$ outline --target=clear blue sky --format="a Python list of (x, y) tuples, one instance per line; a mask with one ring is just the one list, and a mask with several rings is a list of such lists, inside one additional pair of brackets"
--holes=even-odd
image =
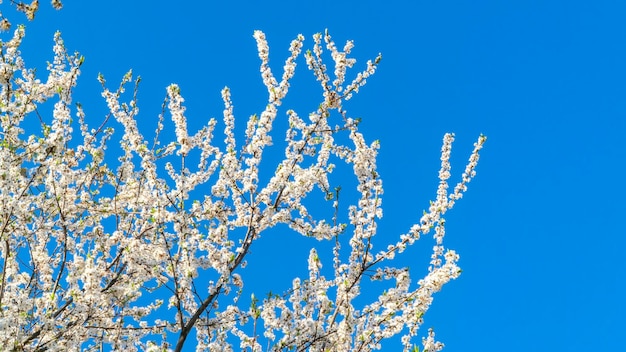
[[(478, 168), (478, 174), (465, 197), (448, 216), (446, 245), (460, 252), (463, 275), (442, 290), (426, 317), (426, 327), (434, 325), (448, 352), (475, 351), (615, 351), (624, 349), (626, 305), (625, 219), (626, 125), (626, 4), (616, 1), (307, 1), (80, 1), (64, 0), (65, 9), (55, 13), (45, 1), (36, 21), (28, 25), (24, 52), (28, 63), (41, 65), (50, 58), (54, 29), (61, 30), (68, 49), (80, 51), (86, 58), (76, 97), (99, 120), (103, 107), (95, 75), (102, 71), (112, 88), (130, 67), (143, 78), (139, 99), (142, 121), (151, 132), (168, 84), (179, 83), (188, 108), (188, 119), (199, 128), (210, 117), (221, 117), (220, 88), (230, 85), (239, 123), (265, 105), (265, 92), (260, 80), (253, 29), (261, 29), (267, 34), (275, 67), (280, 68), (290, 41), (301, 32), (311, 44), (311, 35), (327, 28), (338, 42), (353, 38), (358, 65), (382, 52), (381, 68), (359, 95), (347, 106), (354, 116), (361, 116), (366, 139), (381, 141), (379, 165), (386, 192), (380, 237), (393, 238), (417, 221), (435, 192), (440, 142), (444, 132), (455, 132), (453, 175), (459, 176), (474, 141), (481, 132), (489, 137)], [(293, 268), (306, 269), (305, 240), (269, 238), (252, 255), (267, 262), (280, 278)], [(306, 97), (319, 91), (302, 64), (295, 76), (304, 78), (293, 86), (304, 112), (310, 110)], [(424, 238), (415, 257), (405, 259), (415, 268), (425, 265), (432, 241)]]

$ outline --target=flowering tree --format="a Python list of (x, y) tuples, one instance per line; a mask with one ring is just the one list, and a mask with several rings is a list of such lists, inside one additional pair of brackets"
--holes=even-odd
[[(266, 109), (248, 119), (244, 139), (235, 137), (235, 121), (229, 88), (223, 88), (223, 138), (215, 131), (219, 123), (213, 119), (194, 135), (189, 133), (179, 86), (170, 85), (153, 140), (146, 139), (137, 126), (136, 94), (125, 103), (125, 88), (134, 81), (134, 94), (139, 82), (129, 71), (118, 88), (111, 91), (99, 76), (110, 114), (91, 127), (81, 106), (71, 102), (83, 57), (68, 53), (58, 32), (54, 39), (54, 59), (48, 66), (48, 78), (42, 81), (26, 65), (18, 50), (26, 29), (20, 25), (10, 40), (1, 44), (0, 85), (0, 351), (122, 350), (177, 351), (194, 346), (199, 351), (233, 351), (238, 343), (241, 350), (366, 351), (379, 349), (383, 340), (399, 335), (406, 351), (419, 349), (413, 343), (436, 291), (460, 274), (456, 252), (444, 249), (444, 215), (461, 197), (474, 174), (485, 136), (479, 136), (459, 184), (449, 190), (451, 134), (444, 135), (436, 197), (416, 224), (387, 244), (375, 236), (382, 213), (382, 182), (375, 163), (379, 142), (368, 143), (358, 131), (359, 120), (349, 117), (343, 103), (354, 96), (376, 70), (380, 55), (348, 83), (345, 73), (356, 64), (349, 56), (353, 44), (349, 40), (340, 51), (328, 33), (314, 35), (312, 48), (302, 54), (304, 39), (300, 34), (291, 44), (281, 77), (277, 78), (269, 67), (269, 49), (264, 33), (255, 31), (263, 82), (267, 89)], [(315, 248), (310, 249), (307, 278), (294, 278), (291, 288), (260, 300), (253, 297), (250, 304), (240, 305), (245, 277), (240, 273), (257, 240), (273, 227), (283, 224), (299, 235), (332, 242), (332, 270), (325, 271)], [(304, 119), (294, 110), (285, 110), (289, 124), (285, 137), (284, 157), (272, 167), (273, 175), (266, 180), (259, 173), (262, 158), (276, 136), (273, 127), (295, 71), (297, 58), (302, 56), (323, 90), (318, 107)], [(427, 274), (412, 287), (408, 268), (394, 266), (394, 257), (428, 232), (434, 232), (435, 244)], [(339, 203), (340, 188), (333, 185), (329, 176), (337, 164), (350, 166), (357, 181), (358, 201), (348, 206)], [(356, 304), (365, 279), (390, 283), (371, 303)], [(310, 198), (328, 206), (335, 215), (327, 220), (311, 216)], [(163, 120), (169, 115), (175, 126), (175, 140), (162, 142)], [(431, 329), (422, 340), (424, 351), (438, 351), (442, 348)], [(107, 154), (107, 145), (118, 140), (122, 151), (115, 159)], [(51, 116), (43, 116), (37, 108), (47, 101), (55, 101)], [(334, 67), (332, 74), (323, 62), (324, 50), (329, 51)], [(26, 118), (36, 118), (41, 129), (25, 128)], [(33, 18), (38, 1), (21, 8)], [(116, 120), (123, 129), (116, 135), (111, 126)]]

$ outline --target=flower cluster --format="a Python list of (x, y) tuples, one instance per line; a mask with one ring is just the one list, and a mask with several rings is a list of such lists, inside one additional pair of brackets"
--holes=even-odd
[[(15, 6), (17, 11), (24, 13), (27, 19), (31, 22), (35, 17), (35, 15), (39, 9), (39, 0), (33, 0), (28, 4), (21, 1), (10, 0), (11, 4)], [(9, 20), (0, 12), (0, 32), (9, 30), (11, 28), (11, 24)], [(61, 0), (52, 0), (51, 3), (54, 9), (58, 10), (63, 7)], [(0, 0), (0, 4), (3, 2)]]
[[(385, 246), (377, 237), (377, 223), (382, 217), (383, 188), (376, 161), (380, 142), (368, 143), (358, 129), (359, 120), (350, 117), (344, 105), (376, 70), (380, 55), (350, 82), (346, 77), (357, 61), (349, 56), (353, 43), (349, 40), (340, 51), (328, 33), (313, 35), (313, 46), (303, 57), (323, 89), (318, 108), (303, 118), (293, 109), (286, 110), (289, 126), (285, 133), (284, 158), (274, 165), (272, 176), (266, 179), (259, 174), (273, 139), (280, 108), (286, 96), (306, 39), (300, 34), (291, 44), (279, 82), (269, 66), (269, 46), (262, 31), (254, 32), (261, 61), (260, 71), (268, 96), (264, 110), (248, 119), (243, 142), (237, 138), (230, 89), (223, 89), (223, 140), (216, 136), (217, 121), (212, 119), (194, 135), (188, 129), (184, 101), (179, 86), (169, 85), (154, 140), (148, 141), (137, 126), (136, 92), (139, 82), (129, 71), (117, 89), (109, 89), (103, 77), (99, 77), (110, 114), (93, 128), (80, 104), (72, 105), (72, 94), (83, 58), (67, 52), (59, 34), (55, 35), (54, 60), (49, 64), (47, 81), (41, 81), (25, 64), (18, 49), (25, 32), (20, 26), (10, 41), (1, 44), (0, 92), (0, 345), (15, 351), (75, 351), (105, 345), (114, 350), (180, 351), (191, 344), (199, 351), (267, 350), (364, 351), (380, 349), (384, 340), (398, 335), (407, 351), (412, 349), (434, 294), (459, 275), (458, 254), (444, 248), (445, 221), (443, 216), (461, 197), (472, 179), (485, 137), (479, 137), (460, 182), (449, 192), (450, 160), (453, 135), (444, 136), (436, 198), (417, 224)], [(249, 307), (240, 306), (244, 292), (246, 260), (260, 237), (281, 223), (303, 236), (334, 243), (332, 269), (326, 271), (319, 250), (312, 247), (308, 260), (301, 263), (308, 271), (306, 278), (295, 278), (290, 288), (261, 300), (253, 297)], [(435, 243), (428, 273), (415, 282), (407, 268), (393, 266), (393, 258), (433, 229)], [(355, 177), (358, 196), (353, 205), (339, 206), (339, 187), (333, 188), (330, 176), (338, 163), (350, 166)], [(367, 278), (390, 285), (368, 304), (362, 304), (361, 288)], [(331, 219), (315, 219), (306, 199), (326, 199), (336, 215)], [(122, 153), (117, 159), (109, 157), (107, 147), (116, 136), (113, 126), (120, 126), (119, 143)], [(164, 117), (169, 114), (175, 127), (172, 141), (161, 141)], [(443, 347), (429, 330), (423, 340), (425, 351), (438, 351)], [(56, 101), (50, 117), (40, 115), (38, 107), (51, 99)], [(28, 118), (36, 118), (40, 131), (24, 127)], [(335, 66), (331, 72), (324, 63), (326, 49)], [(135, 82), (130, 102), (124, 90)]]

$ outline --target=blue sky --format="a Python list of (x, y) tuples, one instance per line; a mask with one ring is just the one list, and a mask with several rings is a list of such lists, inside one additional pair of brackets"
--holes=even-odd
[[(141, 120), (151, 132), (168, 84), (178, 83), (186, 100), (189, 121), (199, 127), (211, 117), (221, 117), (220, 88), (230, 86), (239, 123), (265, 106), (265, 94), (259, 74), (253, 30), (262, 29), (269, 39), (272, 61), (280, 68), (290, 41), (301, 32), (311, 44), (311, 35), (327, 28), (339, 43), (353, 38), (358, 67), (381, 52), (384, 57), (376, 75), (347, 107), (353, 116), (362, 116), (361, 130), (369, 141), (381, 140), (379, 167), (385, 185), (384, 210), (379, 236), (384, 239), (399, 235), (410, 227), (435, 195), (441, 138), (445, 132), (455, 132), (453, 175), (458, 177), (479, 133), (489, 136), (475, 178), (466, 195), (448, 215), (446, 245), (461, 254), (462, 277), (443, 288), (426, 317), (426, 326), (436, 326), (437, 337), (446, 344), (446, 351), (524, 351), (623, 350), (626, 264), (622, 250), (625, 246), (626, 188), (622, 186), (626, 165), (626, 4), (616, 1), (309, 1), (305, 2), (253, 1), (192, 2), (115, 0), (103, 2), (64, 0), (64, 10), (55, 13), (45, 2), (36, 21), (28, 25), (23, 52), (29, 64), (43, 66), (52, 56), (52, 34), (59, 28), (69, 49), (81, 52), (86, 58), (76, 97), (98, 121), (105, 107), (95, 75), (102, 71), (112, 89), (130, 67), (143, 78), (139, 98)], [(308, 241), (268, 237), (252, 255), (271, 266), (278, 277), (287, 277), (295, 266), (305, 270)], [(309, 72), (301, 64), (293, 86), (294, 104), (310, 111), (309, 95), (319, 94)], [(432, 241), (424, 237), (412, 258), (404, 258), (415, 267), (425, 266)], [(13, 17), (13, 23), (24, 22), (23, 17)]]

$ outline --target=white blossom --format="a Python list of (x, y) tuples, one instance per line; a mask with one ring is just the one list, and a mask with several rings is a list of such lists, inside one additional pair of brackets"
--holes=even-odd
[[(269, 350), (346, 351), (380, 350), (387, 338), (399, 336), (406, 351), (413, 347), (434, 294), (460, 273), (458, 253), (444, 247), (445, 213), (461, 198), (473, 176), (485, 138), (480, 135), (459, 182), (450, 193), (452, 133), (444, 136), (436, 197), (405, 234), (379, 236), (377, 227), (382, 217), (383, 184), (376, 164), (380, 141), (369, 142), (358, 130), (360, 120), (349, 116), (344, 105), (375, 72), (380, 55), (350, 82), (348, 73), (358, 62), (350, 56), (354, 43), (348, 40), (340, 51), (327, 31), (313, 36), (313, 45), (304, 55), (308, 67), (321, 85), (322, 93), (313, 111), (299, 113), (294, 109), (281, 110), (305, 43), (302, 34), (292, 41), (279, 83), (269, 66), (269, 45), (263, 32), (255, 31), (262, 81), (268, 91), (264, 109), (247, 120), (244, 138), (237, 138), (231, 90), (223, 88), (223, 138), (215, 137), (218, 120), (212, 119), (195, 134), (189, 131), (183, 97), (177, 84), (167, 86), (164, 108), (174, 123), (174, 140), (161, 140), (165, 113), (158, 117), (155, 140), (148, 141), (136, 123), (139, 112), (135, 94), (140, 80), (129, 71), (116, 89), (110, 89), (101, 75), (102, 94), (111, 116), (123, 129), (116, 133), (108, 121), (99, 121), (71, 102), (83, 58), (67, 52), (59, 33), (54, 36), (53, 57), (44, 82), (27, 68), (18, 49), (26, 31), (20, 26), (10, 40), (0, 44), (0, 241), (0, 345), (17, 350), (73, 351), (101, 345), (113, 350), (179, 351), (192, 345), (199, 351)], [(290, 288), (280, 288), (261, 300), (252, 295), (250, 307), (239, 306), (245, 297), (247, 275), (243, 269), (262, 236), (273, 236), (272, 228), (287, 230), (322, 241), (331, 241), (332, 253), (326, 253), (324, 244), (310, 249), (308, 259), (289, 264), (307, 269), (308, 275), (294, 278)], [(394, 259), (434, 228), (434, 242), (429, 269), (422, 278), (412, 277), (408, 268), (394, 266)], [(330, 173), (344, 165), (351, 169), (356, 179), (356, 199), (344, 198)], [(288, 121), (282, 160), (266, 164), (268, 152), (278, 134), (275, 122), (284, 118)], [(52, 114), (41, 118), (41, 131), (28, 129), (24, 122), (43, 103), (54, 101)], [(366, 297), (376, 297), (363, 304), (363, 292), (370, 288), (367, 278), (388, 284), (387, 288)], [(424, 351), (439, 351), (443, 346), (429, 329), (423, 340)], [(315, 217), (313, 203), (326, 204), (333, 218)], [(108, 155), (107, 144), (119, 142), (123, 154), (116, 158)], [(331, 79), (323, 50), (327, 50), (334, 68)], [(268, 178), (260, 170), (275, 166)], [(131, 97), (126, 91), (133, 84)]]

